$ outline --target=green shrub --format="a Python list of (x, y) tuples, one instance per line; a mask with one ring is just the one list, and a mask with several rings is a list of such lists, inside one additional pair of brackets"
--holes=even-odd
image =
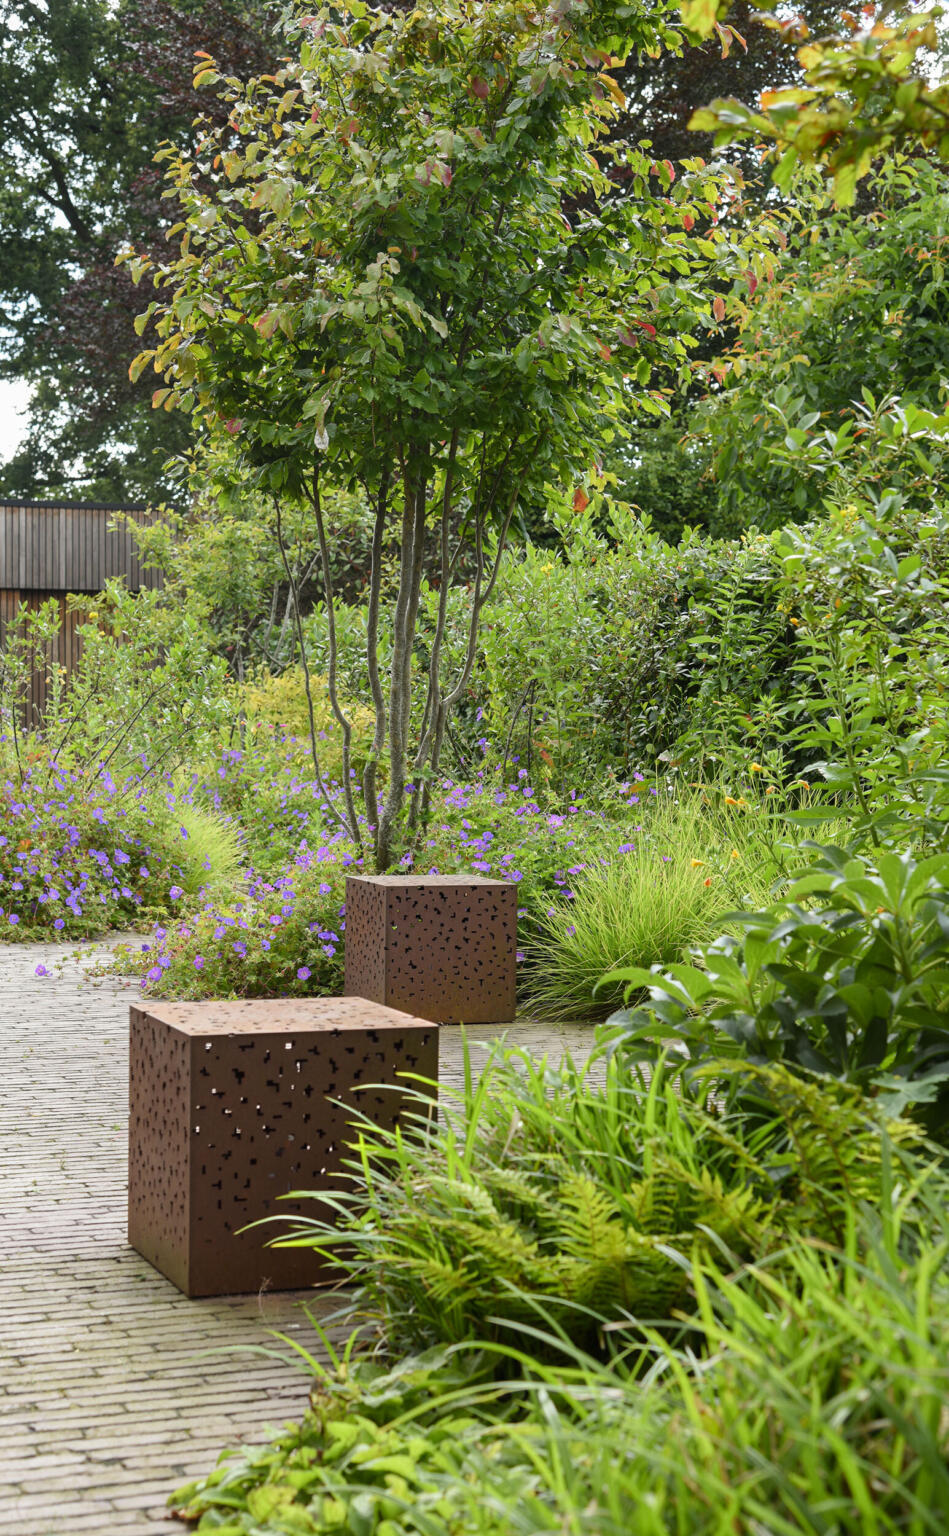
[[(302, 667), (293, 667), (280, 674), (262, 673), (244, 687), (242, 698), (248, 722), (252, 729), (271, 733), (279, 743), (291, 737), (299, 754), (302, 767), (308, 768), (310, 748), (310, 720)], [(339, 780), (342, 775), (342, 734), (329, 700), (327, 679), (319, 675), (311, 675), (310, 684), (320, 765), (325, 779)], [(359, 771), (371, 745), (374, 727), (372, 712), (366, 705), (355, 704), (344, 696), (341, 703), (353, 726), (353, 766)]]
[(626, 1050), (653, 1056), (671, 1036), (698, 1062), (721, 1053), (723, 1037), (746, 1051), (751, 1062), (782, 1062), (796, 1070), (854, 1083), (869, 1093), (883, 1093), (892, 1112), (912, 1105), (932, 1133), (945, 1134), (949, 1114), (949, 854), (916, 861), (911, 854), (883, 853), (874, 861), (827, 849), (778, 906), (738, 918), (743, 936), (724, 935), (696, 954), (697, 964), (616, 971), (609, 981), (648, 992), (648, 1004), (614, 1017), (626, 1034)]
[(609, 768), (622, 779), (638, 769), (650, 770), (687, 732), (749, 742), (749, 756), (757, 755), (757, 719), (765, 720), (771, 700), (783, 698), (793, 633), (780, 606), (779, 569), (770, 540), (758, 536), (721, 544), (689, 533), (675, 549), (617, 505), (607, 538), (574, 518), (566, 555), (532, 548), (507, 558), (481, 628), (480, 701), (485, 716), (474, 732), (487, 738), (502, 762), (517, 760), (541, 783), (545, 778), (561, 793), (589, 772)]

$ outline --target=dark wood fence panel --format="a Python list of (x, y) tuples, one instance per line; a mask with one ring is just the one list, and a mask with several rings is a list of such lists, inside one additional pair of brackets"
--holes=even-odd
[(70, 611), (68, 595), (95, 595), (111, 577), (124, 579), (130, 590), (157, 589), (164, 583), (160, 571), (142, 569), (133, 536), (120, 512), (142, 525), (151, 517), (144, 509), (70, 503), (0, 501), (0, 650), (4, 647), (6, 631), (22, 602), (33, 612), (51, 598), (58, 602), (60, 617), (58, 636), (45, 656), (36, 656), (24, 706), (29, 724), (40, 722), (48, 700), (50, 668), (61, 666), (68, 680), (78, 661), (81, 648), (78, 627), (84, 616), (82, 611)]
[(0, 502), (0, 590), (86, 592), (100, 591), (110, 577), (124, 577), (132, 589), (161, 586), (160, 572), (143, 569), (136, 553), (132, 533), (115, 515), (123, 512), (142, 525), (149, 516), (145, 510), (70, 504)]

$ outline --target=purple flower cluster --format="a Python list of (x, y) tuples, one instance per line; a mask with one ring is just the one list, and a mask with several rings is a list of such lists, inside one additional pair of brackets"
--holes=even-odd
[(100, 763), (81, 770), (47, 760), (0, 781), (0, 933), (16, 937), (80, 937), (140, 922), (143, 909), (162, 910), (185, 895), (177, 852), (185, 843), (180, 826), (169, 829), (168, 810), (194, 801), (197, 781), (181, 792), (170, 779), (156, 776), (145, 759), (119, 779)]
[[(161, 916), (148, 941), (135, 951), (146, 967), (141, 983), (149, 994), (187, 996), (339, 991), (341, 983), (345, 924), (345, 873), (362, 867), (362, 856), (341, 827), (336, 805), (326, 805), (298, 743), (270, 740), (222, 752), (205, 775), (171, 778), (142, 759), (118, 775), (96, 764), (82, 772), (48, 762), (19, 782), (11, 776), (0, 788), (0, 934), (83, 936), (105, 929), (140, 925), (150, 912)], [(556, 898), (571, 899), (573, 879), (602, 858), (633, 851), (640, 780), (616, 786), (608, 813), (575, 790), (551, 808), (521, 766), (505, 781), (482, 769), (470, 781), (440, 780), (426, 834), (399, 867), (438, 874), (468, 871), (517, 884), (525, 932)], [(196, 876), (185, 806), (208, 806), (241, 829), (244, 868), (224, 899)], [(341, 803), (342, 789), (333, 784), (330, 799)]]
[[(291, 784), (298, 804), (311, 797), (307, 836), (296, 845), (280, 875), (247, 872), (246, 885), (238, 897), (224, 905), (207, 896), (181, 920), (155, 932), (155, 953), (143, 979), (146, 990), (164, 995), (241, 995), (321, 993), (340, 990), (345, 929), (344, 874), (363, 867), (363, 858), (338, 825), (329, 833), (330, 816), (321, 813), (317, 789), (297, 773)], [(445, 777), (439, 784), (430, 825), (416, 852), (403, 855), (399, 868), (435, 874), (469, 871), (518, 884), (520, 913), (526, 927), (549, 908), (551, 898), (572, 899), (571, 882), (592, 863), (635, 846), (627, 838), (635, 799), (628, 784), (621, 787), (620, 819), (588, 806), (582, 794), (574, 791), (556, 812), (543, 807), (523, 768), (511, 782), (501, 784), (483, 772), (464, 784)], [(262, 797), (267, 802), (273, 790), (264, 785)], [(368, 827), (363, 822), (364, 842), (369, 843)]]

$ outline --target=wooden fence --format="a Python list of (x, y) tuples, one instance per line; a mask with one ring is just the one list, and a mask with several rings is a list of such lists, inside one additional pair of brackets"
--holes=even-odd
[(131, 530), (115, 516), (121, 511), (143, 525), (150, 515), (144, 509), (62, 502), (0, 501), (0, 650), (20, 604), (34, 611), (51, 598), (59, 602), (60, 622), (57, 640), (46, 656), (36, 658), (24, 704), (27, 721), (37, 723), (45, 710), (50, 667), (61, 666), (68, 677), (78, 661), (80, 650), (78, 627), (82, 620), (82, 610), (69, 612), (68, 596), (96, 595), (110, 578), (123, 578), (131, 591), (162, 586), (161, 573), (142, 568)]

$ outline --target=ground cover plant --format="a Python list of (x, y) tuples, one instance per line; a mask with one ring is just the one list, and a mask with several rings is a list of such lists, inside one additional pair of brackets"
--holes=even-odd
[[(410, 1126), (385, 1134), (354, 1121), (353, 1148), (341, 1186), (273, 1240), (312, 1247), (328, 1261), (353, 1294), (353, 1315), (374, 1317), (389, 1350), (498, 1338), (542, 1314), (547, 1324), (585, 1350), (607, 1352), (644, 1324), (676, 1329), (690, 1309), (691, 1281), (681, 1254), (728, 1253), (735, 1266), (769, 1253), (798, 1224), (812, 1236), (843, 1236), (842, 1201), (875, 1200), (882, 1176), (878, 1129), (868, 1124), (858, 1093), (849, 1089), (815, 1091), (780, 1067), (758, 1067), (754, 1077), (765, 1120), (754, 1136), (746, 1137), (743, 1118), (720, 1104), (722, 1085), (711, 1072), (702, 1086), (684, 1095), (674, 1056), (645, 1075), (632, 1055), (602, 1046), (579, 1065), (567, 1060), (558, 1067), (497, 1044), (485, 1063), (467, 1061), (464, 1093), (442, 1093), (437, 1123), (423, 1088)], [(793, 1159), (785, 1151), (788, 1135), (795, 1143)]]
[(159, 792), (147, 776), (147, 763), (140, 763), (138, 772), (117, 780), (103, 764), (87, 772), (40, 760), (23, 773), (0, 784), (3, 830), (0, 834), (0, 920), (5, 938), (87, 938), (115, 928), (146, 925), (202, 891), (220, 893), (234, 878), (241, 862), (243, 832), (231, 819), (194, 800), (188, 789), (163, 780)]
[[(459, 1126), (435, 1131), (433, 1143), (392, 1143), (350, 1224), (359, 1252), (341, 1260), (366, 1288), (354, 1301), (383, 1325), (373, 1350), (365, 1324), (340, 1357), (326, 1339), (330, 1365), (305, 1357), (316, 1378), (313, 1407), (302, 1421), (257, 1450), (226, 1455), (213, 1474), (174, 1496), (186, 1518), (233, 1533), (425, 1533), (563, 1530), (592, 1533), (643, 1530), (824, 1532), (828, 1529), (936, 1532), (949, 1509), (942, 1400), (947, 1380), (945, 1172), (924, 1148), (906, 1149), (865, 1112), (855, 1091), (803, 1086), (773, 1067), (760, 1072), (778, 1113), (764, 1140), (704, 1102), (708, 1142), (667, 1096), (672, 1078), (637, 1083), (642, 1111), (632, 1127), (619, 1087), (636, 1085), (635, 1070), (614, 1061), (605, 1087), (568, 1066), (550, 1094), (541, 1069), (529, 1066), (519, 1082), (509, 1054), (491, 1091), (470, 1085)], [(692, 1227), (650, 1250), (627, 1251), (628, 1269), (646, 1283), (651, 1319), (623, 1304), (607, 1222), (594, 1253), (591, 1226), (568, 1204), (559, 1223), (538, 1222), (567, 1272), (597, 1277), (583, 1296), (538, 1287), (510, 1226), (558, 1187), (558, 1161), (575, 1159), (604, 1190), (626, 1190), (626, 1217), (642, 1225), (644, 1182), (629, 1183), (627, 1157), (647, 1158), (654, 1193), (670, 1175), (680, 1198), (688, 1192), (690, 1159), (761, 1167), (762, 1154), (787, 1146), (780, 1123), (794, 1127), (798, 1154), (781, 1153), (796, 1188), (780, 1197), (763, 1177), (761, 1199), (782, 1213), (768, 1240), (748, 1195), (733, 1236), (754, 1246), (748, 1263), (707, 1231)], [(681, 1307), (672, 1315), (661, 1309), (663, 1267)], [(548, 1134), (557, 1138), (553, 1169), (535, 1156)], [(488, 1223), (487, 1203), (508, 1201), (509, 1221)], [(526, 1110), (526, 1130), (518, 1137), (504, 1112)], [(344, 1235), (326, 1228), (317, 1241), (341, 1252)], [(439, 1263), (435, 1246), (457, 1244), (454, 1264)], [(668, 1189), (659, 1206), (671, 1216), (676, 1201)]]

